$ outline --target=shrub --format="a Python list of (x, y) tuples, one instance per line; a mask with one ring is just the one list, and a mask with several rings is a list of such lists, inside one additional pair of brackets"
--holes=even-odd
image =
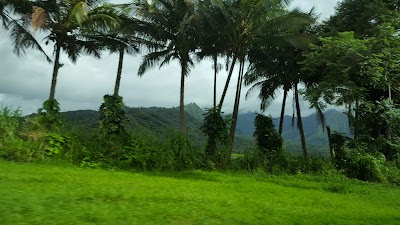
[(161, 146), (154, 141), (149, 141), (143, 138), (141, 139), (132, 140), (129, 144), (122, 147), (122, 154), (119, 160), (118, 164), (120, 168), (134, 168), (142, 170), (146, 170), (161, 169), (161, 156), (162, 152)]
[(125, 138), (127, 135), (124, 125), (127, 119), (125, 113), (123, 99), (121, 96), (115, 95), (104, 95), (104, 103), (100, 107), (100, 128), (102, 136), (105, 137), (112, 135), (115, 137), (121, 137)]
[(27, 162), (34, 161), (40, 157), (36, 149), (38, 146), (32, 144), (24, 140), (19, 136), (17, 135), (19, 130), (20, 124), (20, 117), (21, 115), (18, 109), (13, 111), (9, 108), (5, 107), (0, 110), (0, 157), (7, 160), (22, 161)]
[(385, 180), (385, 178), (382, 172), (382, 168), (384, 170), (385, 158), (383, 154), (378, 154), (374, 156), (367, 153), (353, 152), (349, 156), (345, 169), (346, 175), (350, 177), (365, 181), (381, 182)]
[(264, 116), (260, 114), (257, 114), (257, 115), (254, 122), (255, 126), (255, 130), (254, 134), (257, 144), (258, 147), (260, 151), (259, 153), (263, 155), (270, 155), (266, 157), (269, 157), (281, 154), (283, 142), (281, 137), (280, 136), (276, 131), (271, 117)]
[(164, 144), (163, 149), (163, 166), (169, 169), (175, 170), (179, 170), (197, 168), (201, 165), (202, 159), (203, 158), (201, 152), (192, 145), (187, 135), (179, 131), (171, 131), (170, 136)]
[(59, 102), (55, 99), (48, 99), (50, 100), (46, 100), (43, 104), (43, 108), (38, 109), (38, 114), (37, 116), (40, 121), (40, 122), (47, 130), (51, 130), (58, 129), (62, 126), (63, 122), (63, 118), (60, 112)]
[(226, 146), (228, 135), (228, 130), (227, 123), (222, 116), (218, 108), (210, 108), (212, 109), (207, 109), (204, 115), (204, 119), (203, 123), (201, 127), (201, 131), (207, 136), (207, 143), (205, 151), (204, 160), (206, 164), (214, 165), (219, 163), (219, 153), (218, 145), (222, 143), (222, 147)]

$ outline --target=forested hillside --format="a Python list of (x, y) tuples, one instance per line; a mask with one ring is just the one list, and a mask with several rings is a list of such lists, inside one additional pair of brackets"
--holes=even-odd
[[(158, 107), (142, 108), (144, 107), (136, 108), (126, 107), (125, 109), (128, 120), (125, 127), (131, 132), (138, 132), (150, 135), (154, 135), (160, 139), (165, 139), (170, 131), (177, 130), (179, 127), (179, 107), (170, 108)], [(66, 124), (65, 126), (67, 130), (88, 130), (88, 133), (99, 133), (99, 112), (92, 110), (78, 110), (65, 112), (63, 114), (66, 120)], [(186, 128), (190, 137), (194, 144), (198, 145), (202, 145), (206, 142), (206, 138), (200, 130), (204, 111), (199, 106), (194, 103), (192, 103), (185, 106)], [(254, 146), (254, 142), (252, 136), (242, 135), (238, 135), (234, 144), (236, 151), (241, 151)]]
[[(162, 139), (166, 137), (167, 132), (179, 128), (179, 108), (165, 108), (161, 107), (137, 108), (126, 107), (125, 109), (127, 118), (126, 128), (133, 132), (138, 132), (153, 134)], [(66, 119), (66, 127), (68, 130), (79, 129), (86, 129), (97, 130), (99, 129), (99, 119), (100, 115), (98, 111), (90, 110), (80, 110), (76, 111), (63, 112)], [(205, 141), (205, 138), (199, 130), (201, 124), (201, 120), (197, 119), (187, 112), (185, 114), (187, 125), (187, 130), (190, 137), (197, 143)]]
[[(169, 131), (179, 128), (179, 108), (165, 108), (161, 107), (139, 108), (125, 107), (128, 120), (127, 127), (131, 132), (144, 131), (153, 134), (164, 140)], [(307, 143), (311, 154), (322, 155), (327, 155), (328, 141), (326, 130), (323, 129), (315, 113), (303, 118), (304, 127)], [(246, 113), (238, 115), (237, 131), (235, 146), (237, 151), (243, 151), (254, 146), (253, 134), (255, 129), (254, 125), (255, 113)], [(64, 112), (67, 122), (66, 129), (92, 129), (97, 130), (99, 126), (99, 112), (92, 110), (80, 110), (76, 111)], [(194, 142), (198, 144), (205, 143), (206, 139), (200, 130), (204, 112), (196, 103), (191, 103), (185, 106), (187, 126), (188, 134)], [(284, 139), (287, 150), (293, 153), (301, 153), (300, 138), (299, 132), (297, 129), (297, 120), (292, 121), (292, 116), (285, 116), (282, 137)], [(348, 124), (348, 120), (346, 115), (336, 110), (330, 110), (324, 113), (327, 125), (331, 127), (332, 132), (335, 131), (351, 136), (351, 132)], [(274, 124), (277, 129), (279, 118), (273, 118)]]
[[(316, 114), (312, 114), (303, 118), (303, 123), (306, 142), (311, 152), (318, 154), (327, 155), (328, 139), (326, 131), (321, 124)], [(291, 152), (301, 153), (300, 136), (297, 126), (297, 120), (290, 116), (285, 116), (283, 125), (282, 136), (285, 142), (287, 149)], [(343, 113), (336, 110), (329, 110), (324, 113), (326, 124), (331, 127), (332, 132), (337, 132), (346, 134), (347, 136), (351, 136), (351, 131), (349, 127), (347, 116)], [(254, 113), (239, 114), (237, 128), (239, 134), (243, 136), (252, 136), (255, 130), (254, 121), (256, 114)], [(274, 124), (277, 130), (279, 123), (279, 118), (273, 118)]]

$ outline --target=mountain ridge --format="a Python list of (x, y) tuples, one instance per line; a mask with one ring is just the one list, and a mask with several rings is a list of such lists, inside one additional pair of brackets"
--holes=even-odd
[[(125, 109), (128, 120), (127, 125), (130, 131), (143, 130), (160, 138), (165, 138), (171, 129), (179, 130), (179, 107), (170, 108), (162, 107), (126, 107)], [(322, 130), (322, 126), (319, 124), (315, 113), (303, 118), (303, 123), (307, 145), (314, 149), (327, 149), (328, 145), (327, 133)], [(185, 104), (185, 122), (189, 137), (195, 142), (200, 143), (205, 143), (206, 137), (201, 133), (200, 129), (205, 111), (195, 103)], [(254, 130), (254, 120), (256, 113), (250, 112), (239, 114), (237, 125), (237, 137), (235, 141), (235, 146), (242, 149), (247, 148), (251, 148), (255, 145), (253, 136)], [(76, 128), (87, 129), (98, 129), (99, 121), (99, 112), (94, 110), (76, 110), (74, 111), (63, 112), (67, 121), (67, 127), (70, 129)], [(292, 117), (285, 115), (284, 120), (282, 136), (286, 146), (290, 152), (301, 152), (299, 131), (296, 128), (297, 124), (295, 119), (292, 127)], [(332, 131), (337, 131), (350, 136), (351, 132), (348, 126), (348, 121), (346, 115), (336, 110), (331, 109), (324, 113), (326, 121), (330, 126)], [(279, 118), (273, 118), (276, 129), (278, 129)]]

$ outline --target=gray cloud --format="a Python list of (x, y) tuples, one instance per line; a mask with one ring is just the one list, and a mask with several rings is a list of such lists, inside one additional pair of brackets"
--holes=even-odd
[[(12, 51), (11, 41), (7, 32), (0, 28), (0, 105), (16, 108), (20, 107), (25, 114), (29, 114), (40, 108), (43, 101), (47, 98), (49, 93), (53, 66), (45, 61), (44, 57), (35, 51), (28, 50), (25, 56), (18, 58)], [(80, 57), (76, 64), (71, 63), (66, 56), (62, 56), (61, 61), (64, 65), (59, 71), (56, 96), (60, 103), (63, 111), (82, 109), (97, 109), (103, 100), (102, 96), (113, 92), (118, 60), (118, 56), (104, 52), (102, 59), (97, 59), (87, 56)], [(146, 107), (153, 106), (170, 107), (177, 106), (179, 102), (180, 69), (178, 64), (174, 62), (160, 69), (158, 67), (150, 70), (141, 78), (136, 75), (141, 56), (125, 56), (120, 93), (124, 98), (126, 105), (133, 107), (142, 106)], [(211, 62), (204, 61), (195, 65), (186, 80), (185, 103), (195, 102), (202, 107), (210, 107), (212, 103), (213, 72)], [(313, 0), (295, 0), (292, 5), (307, 10), (316, 5), (316, 11), (321, 13), (321, 17), (326, 17), (333, 13), (333, 8), (338, 0), (327, 0), (323, 1)], [(244, 112), (251, 111), (259, 111), (259, 101), (255, 95), (245, 101), (245, 95), (248, 88), (243, 89), (240, 110)], [(233, 76), (223, 110), (229, 114), (233, 108), (234, 90), (237, 79)], [(281, 98), (277, 98), (271, 105), (266, 113), (277, 116), (280, 110)], [(222, 71), (218, 76), (218, 96), (220, 96), (226, 79), (226, 71)], [(44, 47), (50, 56), (53, 48), (49, 45)], [(287, 114), (291, 114), (291, 104), (289, 100), (286, 110)], [(309, 114), (308, 106), (304, 104), (304, 114)]]

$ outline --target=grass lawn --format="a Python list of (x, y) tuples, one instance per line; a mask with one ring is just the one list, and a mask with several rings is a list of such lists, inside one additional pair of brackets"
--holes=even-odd
[(346, 179), (340, 176), (329, 177), (306, 175), (287, 176), (249, 175), (234, 173), (206, 172), (197, 171), (189, 172), (124, 172), (77, 168), (71, 166), (35, 164), (24, 164), (0, 161), (0, 225), (33, 224), (47, 225), (52, 224), (124, 224), (152, 225), (163, 224), (286, 224), (400, 224), (400, 188), (382, 184), (371, 184)]

